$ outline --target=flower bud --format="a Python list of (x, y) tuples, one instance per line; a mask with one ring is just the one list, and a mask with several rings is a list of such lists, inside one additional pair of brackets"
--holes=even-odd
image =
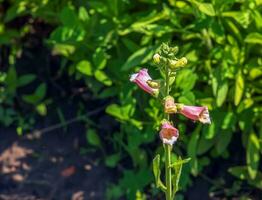
[(180, 58), (182, 59), (176, 60), (171, 60), (169, 61), (169, 65), (170, 69), (172, 69), (175, 70), (173, 69), (184, 67), (187, 63), (187, 59), (184, 57)]
[(176, 66), (177, 67), (183, 67), (187, 64), (187, 60), (186, 57), (183, 57), (177, 61)]
[(175, 69), (176, 67), (176, 65), (177, 61), (175, 60), (170, 60), (169, 63), (169, 68), (171, 69)]
[(154, 54), (153, 59), (154, 63), (156, 64), (160, 63), (160, 55), (158, 54)]
[(177, 54), (179, 50), (178, 46), (174, 46), (176, 47), (172, 47), (171, 50), (174, 55), (176, 55)]
[(166, 113), (170, 114), (175, 113), (177, 112), (177, 108), (174, 101), (174, 98), (170, 96), (168, 96), (164, 98), (164, 109), (165, 113)]
[(160, 83), (158, 81), (152, 80), (148, 80), (146, 83), (152, 88), (156, 89), (160, 88)]

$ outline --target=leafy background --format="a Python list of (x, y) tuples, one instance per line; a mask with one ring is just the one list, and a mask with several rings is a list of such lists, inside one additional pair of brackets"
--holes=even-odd
[(175, 147), (175, 151), (183, 157), (192, 157), (191, 162), (184, 167), (181, 182), (180, 199), (199, 184), (199, 177), (209, 182), (210, 195), (230, 198), (234, 197), (261, 196), (262, 184), (261, 158), (262, 134), (261, 118), (262, 110), (262, 13), (262, 0), (234, 0), (188, 1), (170, 0), (166, 1), (154, 0), (92, 0), (88, 1), (76, 0), (43, 1), (37, 0), (2, 0), (0, 6), (0, 66), (0, 123), (4, 126), (15, 126), (18, 134), (23, 134), (32, 129), (37, 118), (45, 117), (57, 111), (62, 122), (64, 118), (61, 109), (61, 98), (74, 103), (78, 116), (82, 115), (87, 109), (96, 108), (106, 105), (105, 116), (111, 116), (118, 122), (116, 127), (95, 126), (96, 119), (84, 117), (88, 124), (86, 135), (89, 144), (106, 152), (103, 162), (109, 168), (117, 167), (118, 173), (117, 180), (107, 188), (107, 199), (119, 199), (122, 195), (129, 199), (145, 199), (145, 195), (157, 198), (158, 194), (153, 181), (151, 159), (157, 152), (161, 152), (157, 131), (158, 124), (162, 117), (161, 105), (128, 81), (129, 75), (142, 67), (147, 67), (154, 78), (160, 77), (151, 61), (152, 55), (163, 41), (180, 47), (179, 55), (188, 57), (189, 66), (178, 74), (172, 93), (177, 102), (193, 105), (208, 105), (212, 119), (212, 126), (205, 126), (187, 121), (182, 117), (174, 116), (181, 135), (180, 140)]

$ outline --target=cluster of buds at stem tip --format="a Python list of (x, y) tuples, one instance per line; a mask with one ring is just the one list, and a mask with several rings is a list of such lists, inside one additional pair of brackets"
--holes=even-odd
[(163, 143), (164, 144), (168, 144), (172, 146), (177, 140), (179, 136), (179, 131), (168, 122), (169, 121), (164, 120), (162, 123), (160, 132), (159, 134), (161, 139)]
[(158, 65), (160, 66), (164, 66), (167, 65), (170, 70), (173, 71), (185, 67), (187, 63), (188, 62), (186, 57), (183, 57), (179, 59), (175, 56), (178, 52), (178, 48), (177, 46), (173, 47), (170, 47), (166, 44), (162, 44), (160, 49), (158, 53), (154, 54), (153, 58), (153, 62)]
[(159, 83), (157, 81), (153, 81), (149, 74), (147, 69), (143, 68), (137, 73), (131, 75), (130, 80), (132, 82), (136, 83), (141, 89), (150, 94), (154, 96), (158, 96), (159, 92)]

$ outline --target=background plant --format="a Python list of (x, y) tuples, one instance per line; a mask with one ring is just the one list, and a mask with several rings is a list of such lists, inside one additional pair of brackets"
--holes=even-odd
[[(127, 81), (130, 73), (149, 62), (160, 43), (167, 42), (181, 46), (180, 55), (188, 57), (190, 67), (177, 75), (175, 91), (171, 94), (182, 103), (189, 104), (209, 105), (214, 123), (210, 127), (192, 126), (179, 116), (180, 130), (191, 134), (184, 135), (181, 143), (176, 150), (182, 155), (191, 157), (190, 167), (184, 169), (181, 186), (181, 192), (194, 183), (195, 177), (206, 175), (214, 180), (210, 189), (213, 194), (219, 193), (224, 196), (235, 196), (255, 193), (262, 189), (260, 160), (262, 135), (261, 122), (261, 85), (262, 65), (261, 54), (262, 36), (261, 1), (257, 0), (244, 1), (238, 0), (186, 1), (166, 1), (148, 0), (126, 1), (115, 0), (67, 1), (49, 1), (27, 0), (5, 1), (1, 0), (0, 28), (1, 64), (0, 122), (7, 126), (14, 125), (20, 134), (30, 129), (37, 115), (45, 116), (56, 106), (58, 90), (61, 98), (68, 97), (68, 101), (75, 101), (80, 114), (85, 113), (84, 105), (88, 102), (99, 101), (98, 107), (103, 103), (107, 103), (106, 113), (119, 121), (119, 127), (101, 139), (98, 126), (90, 125), (93, 131), (88, 136), (88, 141), (97, 146), (111, 147), (105, 159), (106, 166), (115, 167), (120, 161), (122, 174), (117, 182), (108, 189), (108, 198), (117, 199), (124, 194), (129, 199), (144, 199), (145, 194), (157, 195), (154, 185), (148, 185), (152, 180), (150, 157), (154, 154), (150, 149), (155, 149), (157, 135), (152, 135), (158, 125), (151, 122), (160, 120), (160, 108), (155, 100), (150, 100)], [(24, 66), (20, 61), (38, 53), (38, 58), (29, 63), (34, 67)], [(214, 173), (207, 170), (217, 165), (218, 162), (221, 168)], [(85, 88), (84, 92), (74, 93), (74, 88)], [(237, 178), (230, 180), (225, 179), (230, 173)], [(38, 62), (45, 57), (49, 58), (50, 62)], [(149, 101), (148, 107), (143, 106)], [(144, 114), (137, 111), (145, 110)], [(247, 186), (247, 190), (242, 189)]]

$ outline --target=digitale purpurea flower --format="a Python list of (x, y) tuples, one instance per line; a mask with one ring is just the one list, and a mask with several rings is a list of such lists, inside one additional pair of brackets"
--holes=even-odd
[(146, 92), (155, 96), (157, 96), (159, 92), (159, 90), (158, 86), (153, 87), (153, 86), (151, 83), (149, 86), (148, 82), (152, 81), (152, 78), (149, 76), (148, 71), (149, 70), (145, 69), (146, 68), (142, 69), (137, 73), (131, 75), (130, 80), (132, 82), (136, 83), (140, 88)]
[(181, 104), (176, 104), (178, 112), (180, 113), (186, 117), (193, 120), (194, 121), (199, 121), (205, 124), (211, 124), (210, 116), (209, 115), (208, 108), (206, 106), (200, 107), (202, 106), (189, 106)]
[(177, 140), (179, 136), (179, 131), (168, 122), (166, 121), (162, 123), (161, 129), (159, 135), (160, 133), (160, 137), (163, 143), (166, 144), (173, 145)]

